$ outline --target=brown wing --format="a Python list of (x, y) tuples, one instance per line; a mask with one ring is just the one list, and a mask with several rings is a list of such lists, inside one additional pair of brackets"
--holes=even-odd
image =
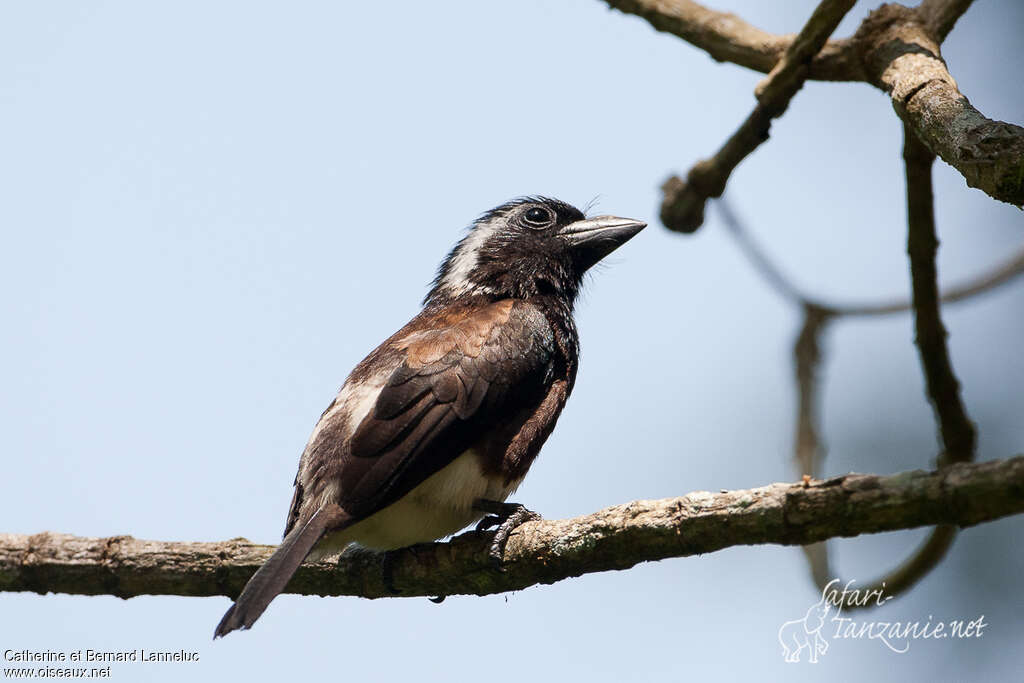
[(504, 420), (535, 410), (552, 384), (555, 349), (554, 336), (544, 317), (531, 307), (504, 300), (481, 309), (471, 309), (448, 317), (442, 327), (414, 332), (392, 343), (405, 356), (380, 390), (372, 409), (354, 431), (340, 471), (340, 506), (357, 518), (365, 517), (395, 501), (479, 441), (488, 430), (502, 429)]

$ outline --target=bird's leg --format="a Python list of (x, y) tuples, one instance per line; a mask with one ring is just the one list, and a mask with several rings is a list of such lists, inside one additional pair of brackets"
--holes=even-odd
[(543, 519), (539, 514), (526, 508), (522, 504), (500, 502), (486, 499), (479, 499), (474, 504), (474, 509), (490, 514), (478, 523), (476, 529), (481, 530), (497, 525), (496, 531), (489, 550), (490, 559), (495, 566), (500, 569), (507, 540), (512, 531), (525, 522)]

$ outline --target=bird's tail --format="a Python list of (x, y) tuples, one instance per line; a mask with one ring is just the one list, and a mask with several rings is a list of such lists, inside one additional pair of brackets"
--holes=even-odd
[(234, 630), (250, 628), (271, 602), (286, 586), (305, 558), (327, 531), (347, 527), (355, 521), (338, 505), (330, 504), (321, 508), (301, 527), (297, 527), (288, 534), (270, 558), (250, 579), (236, 601), (223, 616), (215, 631), (214, 638), (223, 636)]

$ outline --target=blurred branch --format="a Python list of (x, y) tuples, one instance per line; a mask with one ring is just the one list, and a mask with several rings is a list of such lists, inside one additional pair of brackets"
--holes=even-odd
[[(1012, 257), (1002, 264), (993, 269), (959, 285), (951, 287), (942, 294), (941, 299), (942, 303), (957, 303), (992, 290), (1011, 281), (1024, 272), (1024, 249), (1021, 249)], [(899, 313), (909, 311), (912, 305), (908, 298), (887, 303), (870, 303), (846, 306), (838, 306), (833, 309), (834, 315), (856, 317)]]
[[(830, 318), (875, 316), (908, 312), (913, 307), (910, 299), (906, 298), (875, 302), (838, 303), (817, 298), (805, 293), (775, 264), (735, 214), (728, 202), (723, 198), (716, 201), (716, 206), (728, 231), (755, 269), (779, 295), (800, 307), (812, 307), (821, 311)], [(941, 294), (942, 303), (957, 303), (988, 292), (1010, 282), (1024, 273), (1024, 246), (1006, 261), (968, 280), (950, 287)]]
[(725, 226), (741, 250), (754, 267), (771, 287), (783, 297), (800, 306), (811, 305), (817, 308), (830, 308), (814, 300), (802, 291), (777, 267), (744, 226), (743, 222), (738, 218), (725, 198), (720, 198), (715, 204)]
[[(731, 61), (763, 71), (774, 58), (768, 77), (754, 90), (759, 104), (713, 157), (694, 164), (684, 181), (675, 175), (664, 182), (661, 220), (670, 231), (693, 232), (703, 224), (705, 201), (721, 196), (734, 168), (768, 138), (771, 121), (782, 114), (805, 80), (825, 63), (843, 64), (843, 79), (866, 81), (890, 94), (895, 111), (904, 122), (913, 300), (917, 338), (929, 396), (934, 407), (944, 446), (940, 464), (972, 460), (976, 433), (960, 402), (957, 382), (950, 363), (941, 319), (934, 257), (937, 244), (934, 227), (931, 169), (936, 154), (960, 172), (969, 184), (1002, 201), (1024, 207), (1024, 128), (984, 117), (963, 97), (941, 58), (939, 47), (972, 0), (924, 0), (916, 9), (886, 4), (872, 12), (861, 24), (852, 40), (825, 42), (853, 3), (822, 0), (800, 34), (792, 40), (764, 33), (732, 15), (714, 12), (686, 0), (605, 0), (613, 7), (640, 15), (659, 30), (671, 32), (708, 51), (715, 59)], [(910, 302), (848, 306), (827, 305), (803, 293), (765, 256), (723, 203), (721, 208), (727, 226), (757, 270), (777, 292), (803, 309), (803, 325), (794, 347), (798, 400), (794, 458), (804, 474), (816, 475), (824, 455), (818, 425), (820, 384), (821, 334), (835, 317), (877, 315), (909, 310)], [(908, 589), (942, 560), (955, 535), (955, 527), (940, 524), (914, 556), (882, 581), (891, 594)], [(1010, 262), (977, 280), (947, 292), (945, 301), (962, 300), (998, 286), (1024, 271), (1024, 250)], [(822, 585), (832, 577), (825, 543), (804, 545), (815, 580)]]
[[(820, 475), (820, 467), (825, 455), (825, 449), (821, 441), (819, 426), (821, 378), (819, 368), (822, 356), (821, 347), (821, 337), (832, 317), (825, 309), (805, 302), (803, 308), (804, 322), (794, 346), (797, 392), (796, 432), (794, 442), (794, 457), (799, 473), (814, 477)], [(825, 586), (832, 579), (829, 560), (827, 543), (819, 542), (803, 546), (803, 550), (810, 567), (815, 584)]]
[[(712, 10), (689, 0), (605, 0), (610, 7), (643, 18), (657, 30), (673, 34), (705, 51), (716, 61), (732, 63), (765, 73), (771, 72), (794, 41), (793, 35), (775, 35), (756, 28), (734, 14)], [(808, 79), (835, 81), (864, 81), (863, 68), (849, 38), (827, 42), (809, 61)]]
[[(805, 301), (803, 305), (803, 324), (794, 345), (794, 354), (797, 394), (796, 429), (794, 441), (794, 459), (798, 473), (813, 477), (818, 476), (825, 456), (825, 450), (820, 434), (821, 377), (819, 369), (822, 358), (821, 338), (833, 316), (829, 311)], [(806, 545), (802, 549), (811, 570), (812, 577), (817, 586), (826, 586), (832, 577), (827, 543), (823, 541)]]
[[(933, 528), (924, 542), (911, 556), (895, 569), (866, 587), (864, 590), (879, 590), (888, 596), (895, 596), (906, 592), (932, 571), (945, 556), (957, 534), (957, 527), (945, 523)], [(847, 610), (870, 608), (874, 605), (849, 600), (843, 607)], [(828, 583), (818, 581), (817, 586), (822, 587)]]
[[(822, 358), (821, 338), (832, 319), (836, 316), (834, 307), (816, 301), (797, 287), (771, 260), (753, 238), (733, 212), (724, 197), (715, 203), (728, 231), (763, 279), (781, 296), (802, 309), (803, 323), (795, 342), (793, 351), (797, 396), (796, 420), (793, 457), (798, 473), (813, 477), (818, 476), (825, 452), (820, 435), (820, 365)], [(819, 542), (806, 545), (802, 548), (810, 567), (815, 584), (824, 585), (832, 578), (829, 564), (827, 543)]]
[(818, 371), (821, 359), (821, 336), (832, 316), (827, 311), (812, 304), (804, 306), (804, 322), (794, 346), (798, 401), (794, 456), (799, 473), (815, 477), (820, 475), (820, 464), (824, 456), (824, 450), (819, 436), (820, 376)]
[[(803, 324), (794, 346), (797, 394), (796, 431), (794, 442), (794, 459), (800, 473), (818, 476), (825, 453), (819, 429), (821, 337), (830, 320), (846, 315), (853, 316), (879, 315), (905, 311), (911, 308), (910, 301), (852, 306), (838, 306), (813, 300), (793, 284), (768, 257), (744, 227), (723, 198), (717, 204), (725, 226), (758, 272), (779, 294), (803, 309)], [(928, 249), (930, 233), (932, 279), (928, 279), (927, 267), (917, 274), (915, 289), (922, 288), (921, 305), (935, 308), (932, 320), (925, 325), (933, 330), (938, 315), (934, 263), (935, 240), (930, 168), (935, 157), (913, 137), (906, 152), (908, 181), (908, 222), (915, 227), (914, 252)], [(926, 541), (907, 561), (871, 586), (895, 595), (909, 589), (941, 561), (955, 537), (956, 529), (946, 524), (935, 528)], [(1024, 249), (1006, 263), (966, 283), (950, 289), (941, 299), (946, 302), (961, 301), (990, 290), (1024, 273)], [(814, 580), (822, 588), (835, 576), (831, 567), (827, 543), (819, 542), (802, 547)], [(973, 447), (973, 428), (967, 420), (971, 436), (969, 440)], [(856, 609), (861, 605), (849, 604), (847, 609)], [(956, 422), (958, 418), (953, 415), (946, 418)], [(906, 134), (913, 136), (912, 130), (905, 129)]]
[(939, 464), (973, 460), (976, 437), (974, 425), (969, 420), (959, 394), (959, 384), (952, 367), (946, 342), (947, 333), (941, 318), (937, 281), (936, 256), (938, 241), (935, 228), (931, 171), (935, 156), (919, 139), (911, 127), (904, 125), (904, 154), (907, 182), (908, 224), (908, 252), (910, 260), (917, 346), (926, 381), (927, 393), (936, 415), (943, 446)]
[[(926, 382), (927, 394), (936, 416), (943, 448), (938, 460), (940, 466), (973, 460), (976, 438), (975, 429), (968, 417), (959, 395), (959, 385), (952, 367), (946, 343), (947, 334), (941, 319), (937, 280), (936, 256), (938, 245), (934, 217), (934, 204), (931, 172), (935, 156), (920, 140), (912, 128), (905, 124), (903, 157), (905, 164), (908, 225), (907, 250), (910, 260), (915, 326), (915, 340)], [(956, 536), (956, 527), (949, 525), (939, 525), (931, 533), (923, 545), (902, 565), (866, 589), (884, 590), (890, 595), (896, 595), (911, 588), (928, 574), (941, 562)], [(820, 557), (812, 558), (828, 567), (827, 550), (823, 549)], [(851, 600), (845, 607), (852, 609), (862, 606)], [(817, 577), (821, 569), (812, 565), (812, 573)], [(820, 588), (828, 582), (818, 581)]]
[(661, 220), (668, 229), (681, 232), (693, 232), (703, 223), (705, 203), (707, 199), (721, 196), (731, 173), (742, 160), (768, 139), (771, 121), (785, 112), (791, 99), (802, 86), (808, 75), (810, 60), (817, 54), (856, 0), (822, 0), (798, 35), (792, 41), (766, 78), (757, 86), (756, 93), (758, 103), (739, 128), (711, 158), (702, 160), (693, 166), (687, 175), (685, 182), (677, 177), (670, 178), (663, 186), (664, 197), (661, 209)]
[[(714, 494), (700, 491), (680, 498), (627, 503), (574, 519), (528, 522), (513, 533), (506, 549), (504, 571), (494, 570), (488, 559), (491, 532), (467, 532), (446, 543), (427, 544), (394, 552), (391, 558), (392, 579), (404, 597), (464, 594), (486, 595), (546, 584), (592, 572), (627, 569), (641, 562), (703, 554), (738, 545), (767, 544), (806, 544), (830, 538), (941, 524), (968, 526), (1024, 512), (1024, 455), (1009, 459), (982, 463), (957, 463), (934, 472), (914, 471), (887, 476), (854, 474), (803, 484), (773, 484), (759, 488)], [(207, 543), (145, 541), (129, 537), (85, 538), (51, 532), (32, 535), (0, 534), (0, 590), (118, 596), (124, 598), (147, 594), (201, 596), (236, 596), (252, 573), (271, 555), (273, 546), (251, 544), (244, 539)], [(351, 595), (373, 598), (392, 596), (381, 572), (381, 554), (345, 553), (338, 561), (303, 564), (286, 592), (323, 595)]]
[[(818, 477), (824, 453), (819, 434), (819, 367), (822, 356), (820, 339), (830, 321), (844, 316), (857, 317), (898, 313), (911, 310), (910, 300), (895, 301), (888, 303), (866, 303), (851, 305), (840, 305), (815, 299), (803, 292), (773, 263), (736, 216), (726, 200), (720, 199), (716, 205), (727, 229), (754, 267), (776, 292), (802, 309), (803, 323), (794, 346), (794, 354), (798, 402), (794, 457), (799, 473)], [(985, 273), (948, 290), (940, 299), (946, 303), (959, 302), (992, 290), (1024, 273), (1024, 248), (1008, 261)]]

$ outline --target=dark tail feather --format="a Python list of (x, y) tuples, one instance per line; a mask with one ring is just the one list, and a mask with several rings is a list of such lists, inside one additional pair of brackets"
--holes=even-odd
[(354, 520), (337, 505), (331, 504), (318, 510), (303, 527), (292, 530), (269, 559), (250, 579), (234, 604), (225, 614), (215, 630), (214, 638), (224, 636), (235, 629), (249, 629), (276, 596), (282, 592), (307, 555), (328, 530), (336, 530), (350, 525)]

